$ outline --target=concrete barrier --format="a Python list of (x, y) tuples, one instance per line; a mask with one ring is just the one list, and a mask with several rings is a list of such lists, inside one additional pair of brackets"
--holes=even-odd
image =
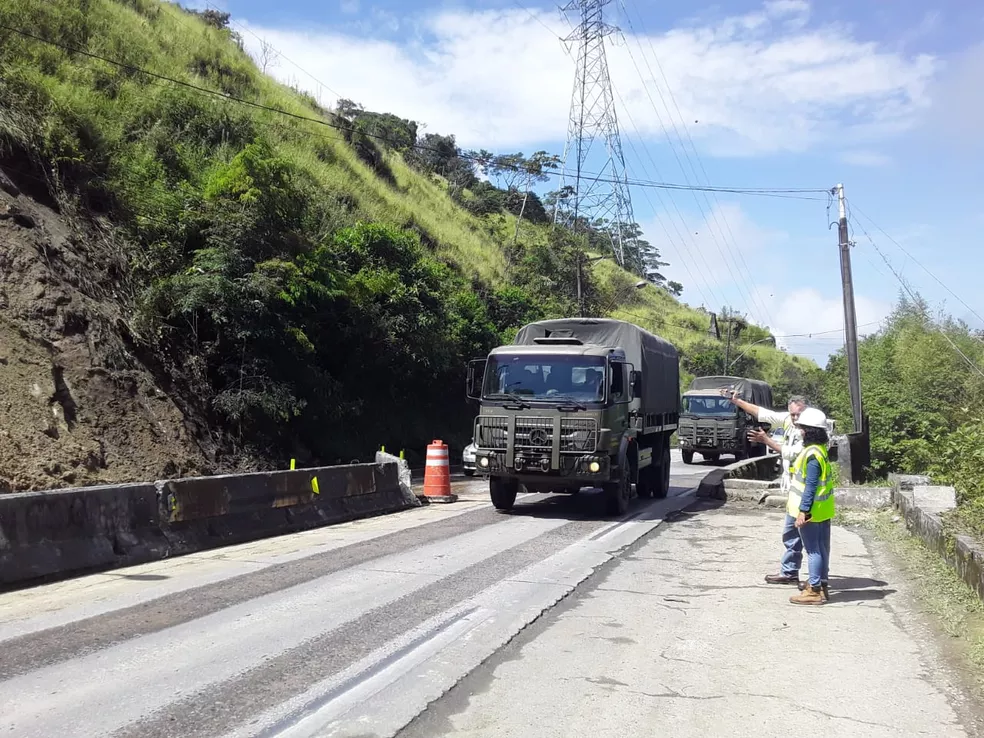
[(167, 556), (168, 544), (161, 530), (157, 491), (153, 484), (122, 485), (0, 495), (0, 586), (87, 570), (140, 563)]
[[(697, 496), (709, 499), (751, 501), (759, 502), (768, 494), (769, 482), (778, 477), (778, 456), (771, 455), (739, 461), (727, 466), (714, 469), (703, 478), (698, 487)], [(745, 482), (765, 482), (765, 485), (756, 485), (733, 483), (732, 480), (741, 480)]]
[(397, 463), (378, 463), (161, 481), (153, 484), (137, 484), (0, 495), (0, 587), (147, 561), (401, 510), (421, 504), (414, 495), (401, 488)]
[[(698, 497), (730, 501), (751, 502), (764, 507), (782, 509), (786, 504), (786, 497), (780, 493), (778, 479), (779, 473), (776, 455), (750, 459), (712, 470), (700, 483), (697, 493)], [(846, 487), (835, 489), (836, 504), (842, 508), (877, 509), (892, 505), (892, 489), (888, 487), (881, 488), (869, 487)]]
[(976, 593), (984, 601), (984, 547), (975, 538), (946, 531), (942, 515), (956, 506), (956, 493), (954, 488), (924, 484), (930, 481), (927, 477), (899, 476), (893, 478), (895, 504), (904, 518), (907, 529), (932, 550), (936, 551)]

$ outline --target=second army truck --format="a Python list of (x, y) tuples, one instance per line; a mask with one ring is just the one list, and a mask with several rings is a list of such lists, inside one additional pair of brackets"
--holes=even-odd
[(757, 420), (740, 410), (721, 394), (721, 389), (734, 389), (739, 397), (760, 407), (771, 408), (773, 403), (771, 386), (764, 382), (745, 378), (725, 376), (695, 378), (683, 397), (678, 433), (678, 441), (684, 463), (693, 464), (695, 451), (708, 460), (716, 460), (722, 455), (732, 455), (738, 460), (766, 454), (767, 447), (762, 444), (750, 444), (747, 439), (747, 434), (750, 429), (764, 427)]
[(634, 491), (641, 497), (666, 497), (669, 487), (671, 437), (677, 427), (680, 403), (678, 351), (671, 343), (631, 323), (608, 319), (563, 319), (534, 322), (521, 329), (512, 345), (496, 347), (486, 359), (470, 362), (468, 377), (468, 397), (480, 402), (480, 412), (474, 424), (477, 468), (489, 475), (491, 500), (498, 510), (511, 510), (521, 484), (530, 492), (576, 492), (585, 487), (602, 487), (610, 515), (625, 512)]

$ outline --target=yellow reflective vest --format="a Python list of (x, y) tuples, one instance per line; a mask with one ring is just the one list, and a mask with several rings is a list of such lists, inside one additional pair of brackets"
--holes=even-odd
[(824, 446), (812, 445), (804, 448), (794, 463), (791, 470), (791, 486), (787, 500), (787, 513), (793, 517), (798, 516), (803, 495), (806, 488), (806, 472), (809, 459), (816, 458), (820, 464), (820, 476), (810, 513), (812, 522), (823, 522), (831, 519), (835, 516), (834, 485), (831, 464)]

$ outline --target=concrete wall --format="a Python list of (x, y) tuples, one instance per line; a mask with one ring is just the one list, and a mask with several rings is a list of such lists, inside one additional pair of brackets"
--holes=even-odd
[[(779, 492), (777, 456), (750, 459), (713, 470), (702, 480), (697, 492), (698, 497), (732, 501), (753, 502), (765, 507), (781, 509), (786, 506), (786, 497)], [(839, 508), (877, 509), (890, 506), (892, 502), (892, 491), (890, 487), (849, 487), (835, 489), (835, 500)]]
[(98, 569), (127, 565), (399, 510), (421, 504), (399, 484), (397, 463), (382, 463), (160, 481), (152, 484), (135, 484), (0, 495), (0, 587)]
[(922, 540), (928, 547), (937, 552), (980, 597), (984, 600), (984, 546), (971, 537), (948, 532), (943, 523), (942, 514), (956, 507), (956, 494), (953, 487), (933, 486), (929, 477), (899, 475), (892, 478), (894, 503), (904, 518), (908, 530)]

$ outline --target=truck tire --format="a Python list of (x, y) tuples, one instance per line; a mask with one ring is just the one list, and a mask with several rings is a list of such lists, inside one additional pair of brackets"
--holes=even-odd
[(665, 444), (661, 457), (661, 462), (654, 475), (656, 481), (656, 485), (654, 491), (654, 497), (658, 499), (663, 499), (667, 497), (670, 486), (671, 459), (669, 446)]
[(514, 506), (518, 490), (518, 483), (515, 479), (511, 479), (499, 477), (492, 477), (490, 480), (490, 494), (492, 503), (496, 510), (505, 512), (511, 510)]
[(651, 465), (638, 471), (637, 493), (640, 498), (645, 499), (653, 498), (657, 485), (657, 466)]
[(694, 450), (682, 450), (682, 456), (683, 462), (688, 465), (693, 464), (694, 460)]
[(603, 488), (607, 514), (612, 515), (622, 515), (627, 511), (629, 503), (629, 498), (631, 491), (631, 484), (629, 473), (628, 464), (623, 461), (620, 467), (620, 476), (619, 481), (606, 484)]

